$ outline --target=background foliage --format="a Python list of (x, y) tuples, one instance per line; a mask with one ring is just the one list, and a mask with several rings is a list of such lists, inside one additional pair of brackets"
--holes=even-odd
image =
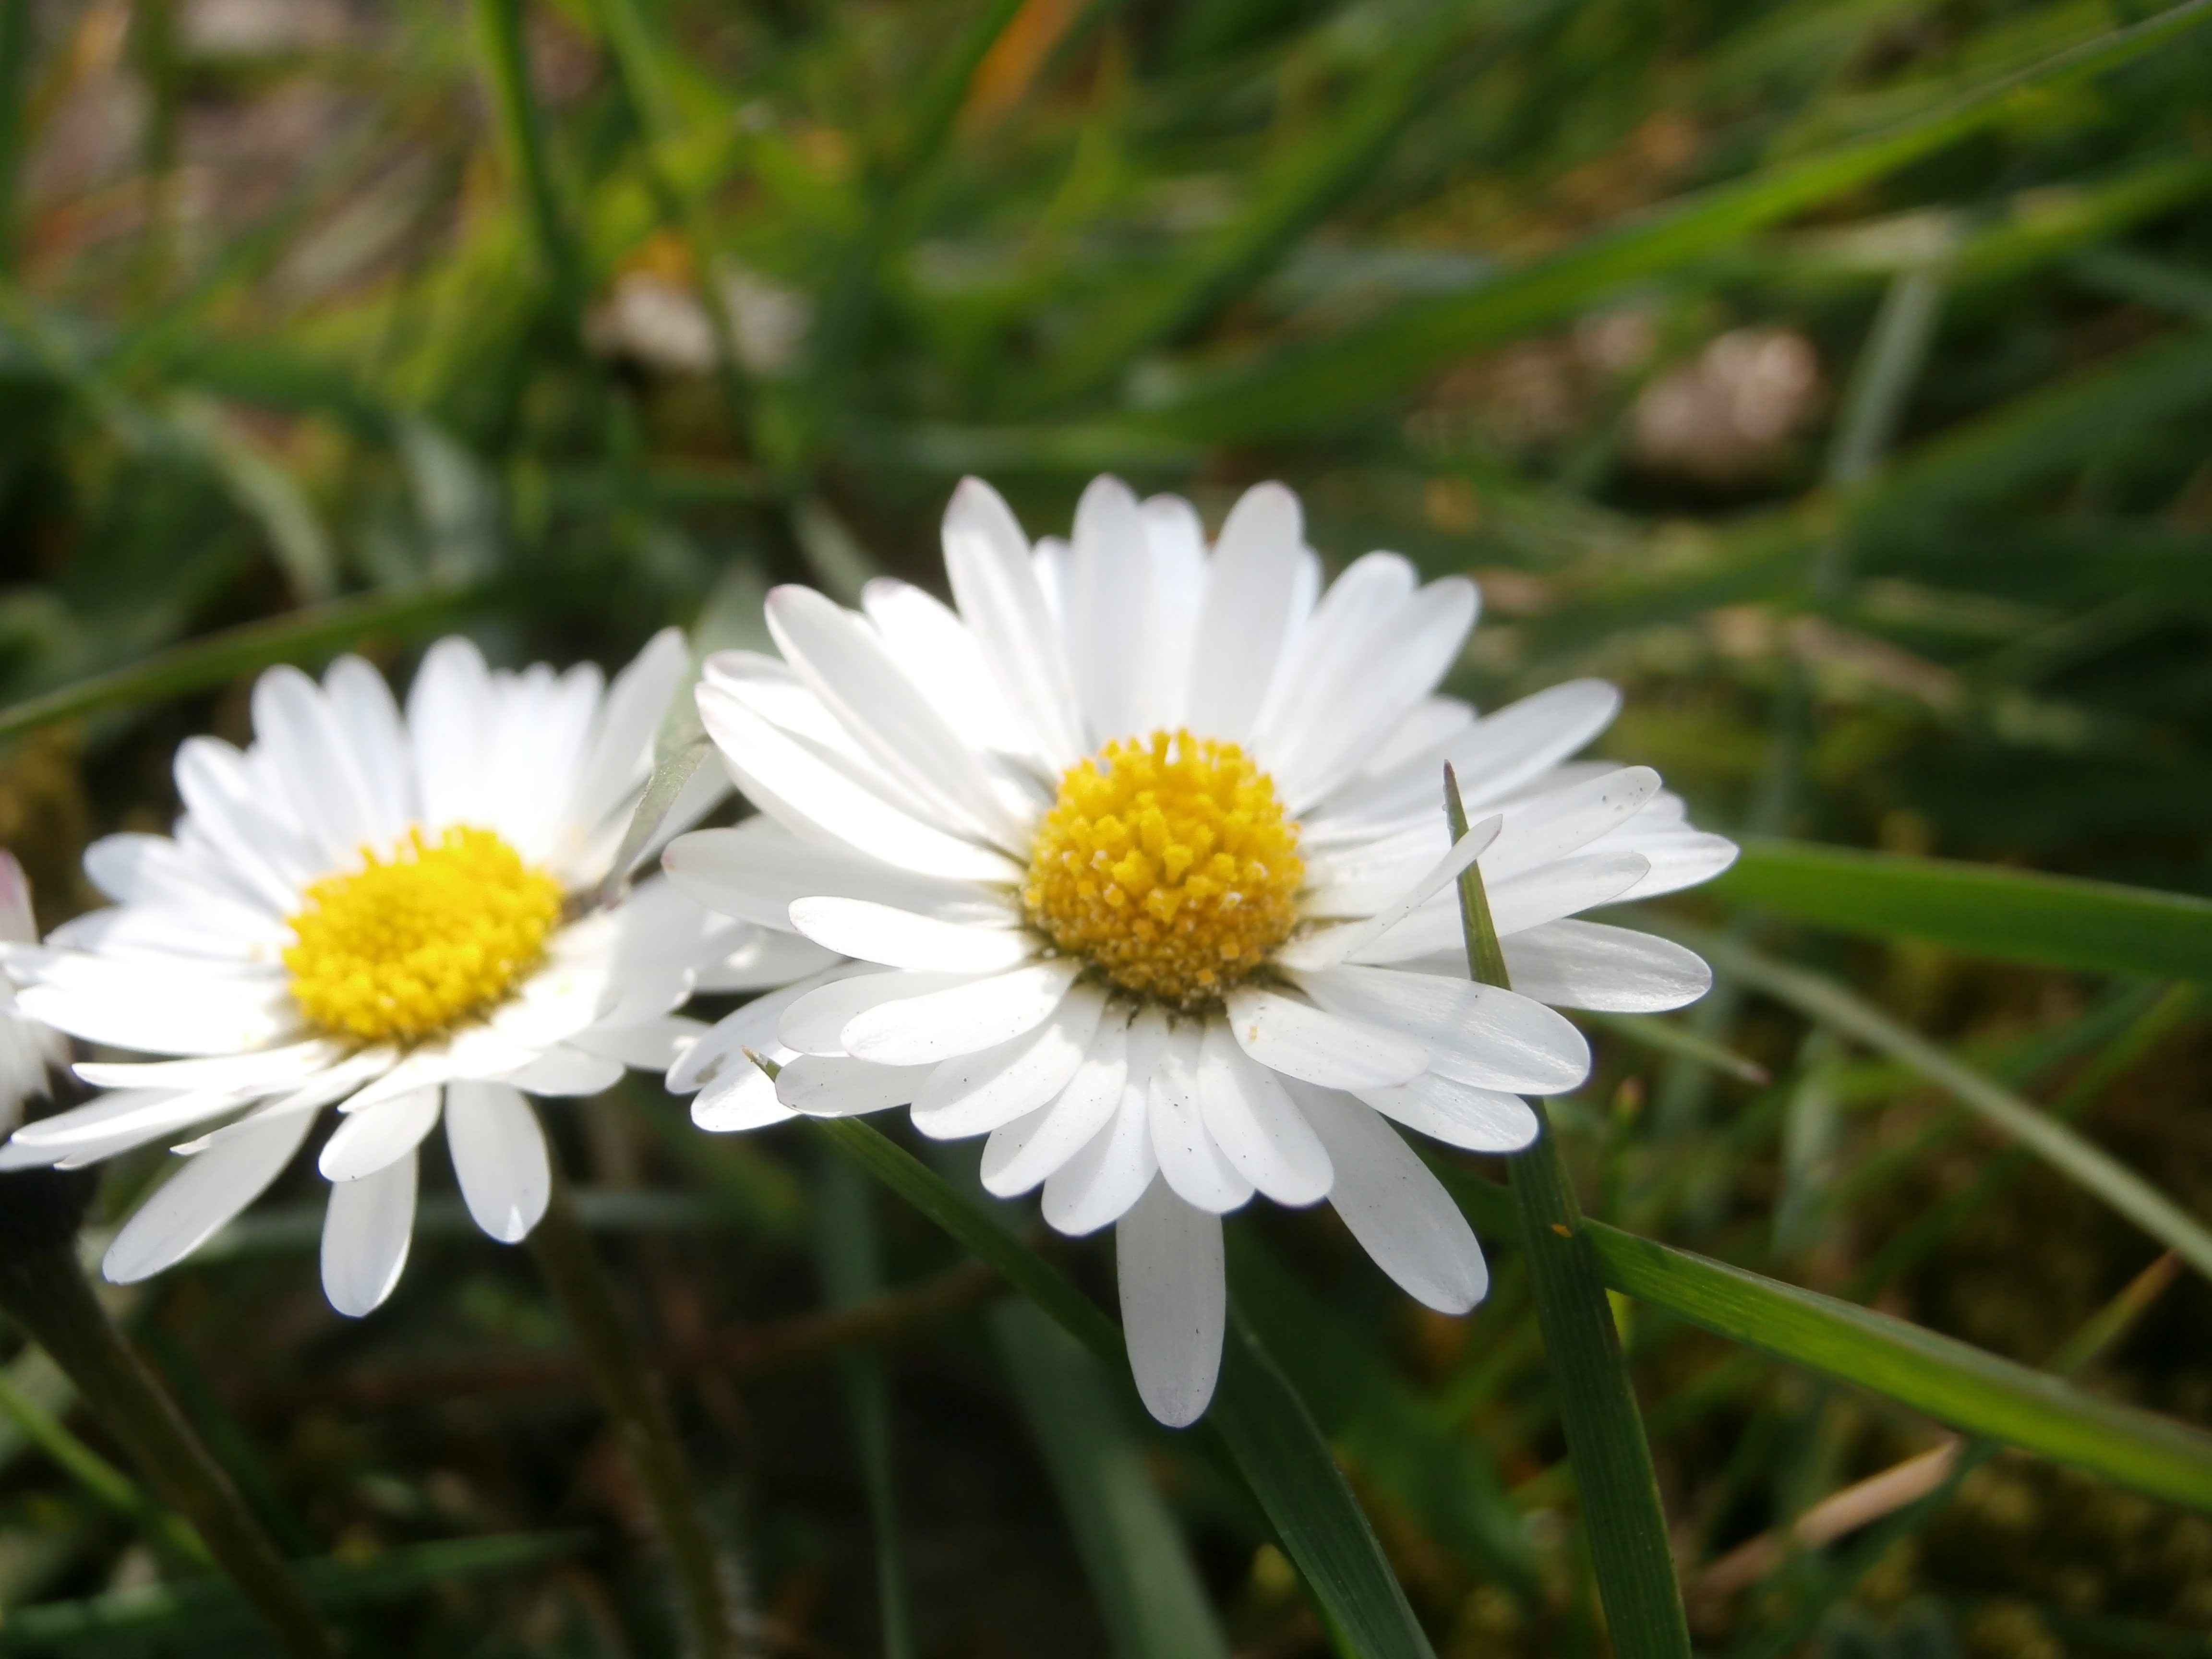
[[(619, 659), (669, 620), (715, 643), (750, 638), (765, 583), (802, 579), (848, 598), (878, 569), (934, 580), (936, 515), (959, 472), (985, 471), (1044, 530), (1095, 470), (1190, 493), (1211, 518), (1255, 479), (1291, 481), (1333, 562), (1378, 545), (1483, 579), (1488, 613), (1453, 687), (1487, 706), (1576, 673), (1611, 675), (1631, 693), (1606, 753), (1660, 766), (1711, 824), (1762, 840), (1729, 881), (1668, 914), (1710, 933), (1723, 985), (1687, 1017), (1591, 1022), (1600, 1071), (1554, 1113), (1592, 1217), (1888, 1313), (2178, 1419), (2212, 1419), (2212, 1304), (2059, 1141), (2038, 1161), (1991, 1127), (2064, 1119), (2191, 1215), (2212, 1206), (2202, 906), (1797, 850), (1797, 839), (2211, 894), (2212, 32), (2094, 47), (2150, 12), (2091, 0), (4, 0), (0, 15), (0, 838), (30, 866), (47, 926), (93, 902), (75, 864), (89, 836), (170, 820), (169, 753), (194, 730), (242, 738), (250, 669), (358, 646), (398, 672), (434, 630), (465, 626), (499, 657)], [(803, 1135), (709, 1140), (644, 1081), (562, 1119), (565, 1154), (669, 1373), (769, 1652), (1205, 1658), (1326, 1651), (1294, 1572), (1218, 1462), (1133, 1415), (1107, 1370)], [(527, 1263), (469, 1231), (450, 1187), (426, 1201), (415, 1266), (388, 1309), (357, 1325), (327, 1310), (313, 1271), (320, 1185), (307, 1167), (191, 1264), (118, 1299), (142, 1341), (289, 1545), (352, 1565), (350, 1618), (372, 1652), (650, 1656), (670, 1644), (637, 1502)], [(2162, 1498), (2018, 1454), (1946, 1453), (1929, 1419), (1661, 1312), (1666, 1267), (1608, 1258), (1697, 1638), (1715, 1654), (2002, 1656), (2212, 1652), (2212, 1519), (2177, 1462)], [(1334, 1441), (1439, 1653), (1603, 1652), (1575, 1492), (1520, 1257), (1501, 1251), (1492, 1301), (1464, 1322), (1426, 1316), (1384, 1285), (1327, 1215), (1263, 1214), (1234, 1228), (1238, 1304)], [(0, 1650), (189, 1652), (255, 1638), (183, 1589), (173, 1538), (51, 1431), (68, 1391), (35, 1351), (15, 1350), (0, 1387)], [(1059, 1246), (1062, 1269), (1112, 1302), (1103, 1245)], [(158, 1154), (109, 1170), (105, 1216), (157, 1176)]]

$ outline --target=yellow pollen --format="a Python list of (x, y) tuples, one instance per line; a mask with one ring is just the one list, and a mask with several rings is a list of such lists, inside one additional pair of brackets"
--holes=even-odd
[(1254, 971), (1293, 927), (1304, 873), (1295, 823), (1286, 818), (1273, 783), (1235, 745), (1162, 732), (1115, 742), (1065, 772), (1054, 805), (1039, 825), (1023, 896), (1028, 916), (1064, 951), (1087, 957), (1116, 986), (1187, 1006), (1209, 1000)]
[(552, 876), (529, 867), (503, 839), (488, 830), (454, 826), (430, 842), (418, 828), (385, 860), (364, 848), (365, 867), (355, 873), (327, 878), (306, 889), (307, 906), (288, 919), (297, 942), (284, 952), (293, 994), (307, 1018), (327, 1032), (372, 1040), (415, 1040), (444, 1030), (500, 999), (538, 959), (562, 910), (562, 890)]

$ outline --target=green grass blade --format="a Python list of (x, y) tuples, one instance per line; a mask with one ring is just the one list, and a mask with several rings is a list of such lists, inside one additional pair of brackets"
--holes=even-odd
[(204, 1569), (213, 1565), (204, 1545), (187, 1523), (152, 1500), (129, 1477), (82, 1441), (16, 1383), (9, 1372), (0, 1369), (0, 1413), (26, 1440), (46, 1452), (88, 1494), (149, 1533), (170, 1554)]
[[(1890, 1316), (1776, 1280), (1596, 1222), (1586, 1222), (1585, 1233), (1608, 1287), (1788, 1364), (1820, 1372), (1908, 1406), (1955, 1428), (2092, 1472), (2148, 1494), (2196, 1509), (2212, 1511), (2212, 1434), (2133, 1407), (2100, 1399), (2055, 1377)], [(1507, 1190), (1461, 1167), (1431, 1164), (1479, 1233), (1495, 1243), (1518, 1243), (1519, 1225)]]
[(570, 325), (580, 329), (588, 295), (588, 282), (580, 250), (562, 206), (542, 112), (532, 85), (521, 0), (477, 0), (475, 10), (488, 87), (510, 164), (520, 185), (525, 218), (550, 287)]
[[(1545, 1348), (1582, 1504), (1583, 1518), (1613, 1644), (1623, 1659), (1689, 1659), (1688, 1629), (1649, 1444), (1610, 1308), (1589, 1243), (1571, 1176), (1541, 1102), (1531, 1100), (1540, 1133), (1531, 1147), (1506, 1159), (1510, 1191), (1529, 1269)], [(1470, 863), (1457, 884), (1470, 977), (1503, 989), (1510, 988), (1479, 863)], [(1466, 836), (1468, 826), (1455, 776), (1447, 763), (1443, 806), (1453, 842)]]
[(1228, 1648), (1180, 1530), (1146, 1472), (1141, 1444), (1098, 1362), (1031, 1305), (1011, 1302), (990, 1311), (994, 1340), (1053, 1480), (1109, 1632), (1115, 1659), (1227, 1659)]
[(1738, 863), (1713, 885), (1714, 893), (1799, 921), (1855, 934), (1917, 939), (1981, 956), (2070, 970), (2155, 978), (2212, 980), (2212, 902), (2197, 896), (1990, 866), (1850, 849), (1784, 840), (1747, 838)]
[[(882, 1354), (873, 1349), (847, 1348), (837, 1358), (873, 1534), (884, 1659), (914, 1659), (916, 1649), (896, 1497), (889, 1382)], [(816, 1259), (831, 1306), (844, 1308), (865, 1301), (884, 1291), (879, 1245), (872, 1208), (873, 1188), (850, 1160), (824, 1158), (816, 1189)]]
[(126, 710), (158, 699), (208, 689), (275, 663), (317, 661), (368, 635), (386, 633), (412, 634), (449, 617), (482, 596), (481, 590), (465, 586), (435, 586), (344, 599), (207, 635), (166, 650), (134, 665), (88, 678), (0, 709), (0, 741), (59, 721)]
[(1626, 285), (1735, 242), (1748, 233), (1876, 179), (2013, 114), (2029, 99), (2141, 57), (2212, 15), (2208, 0), (2191, 0), (2144, 21), (2106, 33), (1889, 131), (1775, 165), (1743, 179), (1707, 190), (1457, 295), (1400, 306), (1383, 319), (1222, 380), (1205, 381), (1152, 417), (1170, 429), (1205, 434), (1214, 440), (1251, 438), (1326, 423), (1413, 385), (1455, 356), (1559, 321)]
[(1771, 1079), (1765, 1067), (1688, 1026), (1652, 1016), (1577, 1011), (1582, 1021), (1628, 1041), (1710, 1070), (1719, 1072), (1755, 1086), (1763, 1086)]
[(2208, 1277), (2212, 1277), (2212, 1231), (2129, 1169), (2063, 1124), (1827, 978), (1773, 961), (1728, 939), (1699, 934), (1697, 943), (1717, 964), (1739, 979), (1908, 1066), (2108, 1204)]
[[(1311, 1416), (1255, 1340), (1239, 1325), (1225, 1347), (1221, 1380), (1204, 1422), (1225, 1447), (1328, 1618), (1353, 1642), (1364, 1659), (1431, 1659), (1431, 1650), (1368, 1523)], [(1121, 1334), (1110, 1319), (1068, 1279), (939, 1176), (864, 1121), (848, 1119), (809, 1119), (811, 1127), (989, 1265), (1119, 1375), (1127, 1375)]]
[(1129, 302), (1085, 331), (1068, 360), (1049, 370), (1036, 400), (1042, 404), (1105, 386), (1143, 352), (1188, 337), (1268, 270), (1297, 239), (1361, 185), (1386, 160), (1397, 137), (1425, 105), (1452, 59), (1451, 45), (1467, 29), (1467, 16), (1447, 6), (1436, 22), (1392, 48), (1337, 118), (1302, 139), (1257, 185), (1255, 198), (1242, 215), (1190, 253), (1166, 281), (1138, 284)]
[[(108, 1650), (117, 1642), (173, 1642), (252, 1628), (254, 1614), (224, 1580), (198, 1578), (108, 1593), (84, 1600), (12, 1608), (0, 1628), (0, 1654)], [(329, 1559), (301, 1565), (301, 1577), (313, 1599), (327, 1608), (403, 1600), (456, 1578), (522, 1568), (579, 1553), (593, 1541), (587, 1533), (566, 1532), (477, 1538), (391, 1548), (368, 1563)]]
[(1319, 1602), (1325, 1616), (1358, 1659), (1433, 1659), (1433, 1651), (1318, 1427), (1296, 1391), (1233, 1304), (1217, 1395), (1208, 1416)]

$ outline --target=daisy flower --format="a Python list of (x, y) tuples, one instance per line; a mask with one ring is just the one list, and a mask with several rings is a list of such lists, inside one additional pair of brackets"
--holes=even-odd
[[(1434, 690), (1457, 659), (1479, 606), (1475, 586), (1457, 577), (1422, 586), (1406, 559), (1379, 552), (1354, 562), (1325, 592), (1293, 494), (1272, 483), (1246, 493), (1210, 550), (1191, 506), (1100, 478), (1082, 496), (1070, 542), (1030, 543), (1000, 496), (974, 479), (958, 488), (943, 525), (954, 611), (904, 582), (871, 583), (857, 615), (803, 587), (776, 589), (767, 617), (782, 659), (732, 652), (710, 659), (697, 697), (705, 725), (760, 817), (676, 840), (663, 861), (677, 886), (719, 913), (795, 933), (850, 960), (739, 1010), (692, 1047), (670, 1076), (710, 1130), (911, 1104), (915, 1127), (933, 1138), (985, 1135), (981, 1182), (1001, 1197), (1041, 1188), (1047, 1221), (1072, 1236), (1115, 1224), (1122, 1321), (1140, 1393), (1163, 1422), (1191, 1422), (1212, 1396), (1225, 1313), (1220, 1217), (1259, 1194), (1291, 1206), (1328, 1200), (1380, 1267), (1424, 1304), (1464, 1313), (1487, 1289), (1482, 1254), (1458, 1210), (1392, 1124), (1481, 1152), (1516, 1150), (1537, 1133), (1525, 1096), (1572, 1089), (1588, 1072), (1585, 1042), (1550, 1005), (1651, 1011), (1693, 1000), (1711, 977), (1694, 955), (1644, 934), (1566, 919), (1586, 908), (1670, 890), (1717, 873), (1735, 848), (1693, 829), (1649, 769), (1562, 764), (1609, 722), (1618, 695), (1595, 681), (1565, 684), (1485, 717)], [(1474, 984), (1467, 973), (1453, 878), (1478, 854), (1516, 991)], [(1453, 847), (1440, 808), (1443, 765), (1454, 764), (1475, 826)], [(744, 1057), (749, 1048), (781, 1065), (774, 1083)]]
[[(18, 1005), (13, 984), (0, 977), (0, 1134), (14, 1129), (21, 1121), (26, 1101), (50, 1093), (49, 1071), (67, 1063), (68, 1042), (62, 1033), (25, 1016)], [(38, 936), (33, 915), (28, 881), (14, 854), (0, 849), (0, 946), (36, 945)]]
[[(0, 1154), (0, 1167), (76, 1166), (182, 1134), (183, 1164), (122, 1226), (103, 1262), (110, 1280), (140, 1280), (188, 1255), (268, 1187), (299, 1151), (325, 1105), (340, 1115), (318, 1158), (331, 1187), (321, 1243), (322, 1281), (333, 1307), (357, 1316), (380, 1304), (398, 1280), (412, 1237), (419, 1146), (441, 1121), (469, 1212), (495, 1239), (519, 1241), (542, 1215), (550, 1194), (549, 1152), (528, 1097), (593, 1095), (633, 1065), (665, 1070), (697, 1026), (671, 1015), (698, 987), (759, 989), (834, 959), (818, 946), (702, 912), (658, 878), (603, 897), (665, 711), (688, 675), (683, 636), (667, 630), (608, 685), (596, 666), (493, 672), (467, 640), (444, 639), (426, 654), (403, 714), (380, 673), (359, 659), (339, 659), (320, 684), (289, 666), (267, 671), (253, 688), (250, 747), (194, 737), (179, 748), (173, 775), (185, 811), (171, 836), (112, 835), (87, 850), (87, 874), (115, 903), (58, 928), (43, 948), (9, 951), (23, 1011), (88, 1042), (170, 1058), (78, 1065), (77, 1076), (107, 1092), (79, 1109), (21, 1127)], [(670, 823), (691, 823), (727, 786), (698, 779)]]

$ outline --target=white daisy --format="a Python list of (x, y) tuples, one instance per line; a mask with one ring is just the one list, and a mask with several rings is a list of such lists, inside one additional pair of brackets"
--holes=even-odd
[[(1225, 1310), (1219, 1217), (1259, 1193), (1287, 1206), (1328, 1200), (1382, 1269), (1425, 1304), (1464, 1313), (1487, 1288), (1482, 1255), (1459, 1211), (1386, 1119), (1458, 1146), (1497, 1152), (1528, 1144), (1536, 1121), (1521, 1097), (1574, 1088), (1588, 1071), (1585, 1042), (1548, 1004), (1650, 1011), (1693, 1000), (1710, 981), (1697, 957), (1647, 935), (1564, 919), (1583, 909), (1701, 881), (1727, 866), (1733, 846), (1693, 830), (1649, 769), (1561, 765), (1611, 720), (1618, 694), (1595, 681), (1562, 685), (1487, 717), (1432, 691), (1457, 659), (1478, 608), (1472, 582), (1419, 583), (1407, 560), (1382, 552), (1357, 561), (1324, 592), (1294, 495), (1277, 484), (1249, 491), (1209, 551), (1191, 506), (1098, 479), (1082, 497), (1071, 543), (1030, 544), (999, 495), (969, 479), (948, 507), (943, 543), (957, 613), (903, 582), (872, 583), (856, 615), (802, 587), (775, 591), (768, 619), (783, 659), (733, 652), (710, 659), (697, 699), (706, 726), (762, 817), (678, 839), (663, 861), (678, 887), (722, 914), (795, 932), (853, 960), (738, 1011), (691, 1048), (670, 1077), (713, 1130), (912, 1104), (915, 1126), (935, 1138), (988, 1134), (981, 1179), (1000, 1196), (1042, 1187), (1046, 1219), (1076, 1236), (1116, 1223), (1121, 1310), (1139, 1390), (1163, 1422), (1193, 1421), (1212, 1395)], [(1452, 877), (1478, 853), (1516, 991), (1469, 981)], [(1449, 760), (1478, 824), (1456, 848), (1445, 830), (1439, 790)], [(741, 1057), (748, 1047), (781, 1063), (775, 1084)]]
[[(12, 983), (0, 977), (0, 1133), (13, 1130), (22, 1120), (25, 1102), (50, 1092), (50, 1069), (65, 1064), (69, 1053), (67, 1039), (61, 1033), (22, 1014)], [(13, 854), (0, 848), (0, 945), (36, 945), (37, 937), (27, 878)]]
[[(78, 1066), (79, 1077), (111, 1092), (77, 1109), (22, 1127), (0, 1154), (0, 1167), (82, 1164), (183, 1133), (185, 1164), (129, 1218), (105, 1257), (106, 1277), (127, 1283), (161, 1271), (193, 1250), (267, 1187), (294, 1157), (325, 1105), (343, 1115), (319, 1157), (331, 1183), (322, 1241), (322, 1281), (334, 1307), (358, 1316), (388, 1297), (406, 1261), (416, 1206), (418, 1146), (441, 1119), (470, 1213), (495, 1239), (519, 1241), (542, 1215), (550, 1189), (547, 1147), (527, 1096), (584, 1096), (605, 1089), (630, 1065), (665, 1069), (698, 1027), (671, 1014), (698, 987), (760, 989), (833, 960), (818, 946), (702, 912), (657, 878), (606, 903), (599, 896), (650, 764), (656, 732), (688, 669), (683, 636), (666, 631), (607, 686), (596, 666), (492, 672), (472, 643), (449, 637), (426, 654), (403, 715), (380, 674), (359, 659), (340, 659), (320, 684), (291, 667), (269, 670), (254, 687), (251, 747), (195, 737), (179, 748), (173, 775), (186, 810), (172, 837), (118, 834), (88, 849), (88, 875), (116, 904), (64, 925), (40, 948), (9, 952), (26, 1012), (87, 1042), (176, 1058)], [(669, 822), (695, 823), (727, 784), (701, 779)]]

